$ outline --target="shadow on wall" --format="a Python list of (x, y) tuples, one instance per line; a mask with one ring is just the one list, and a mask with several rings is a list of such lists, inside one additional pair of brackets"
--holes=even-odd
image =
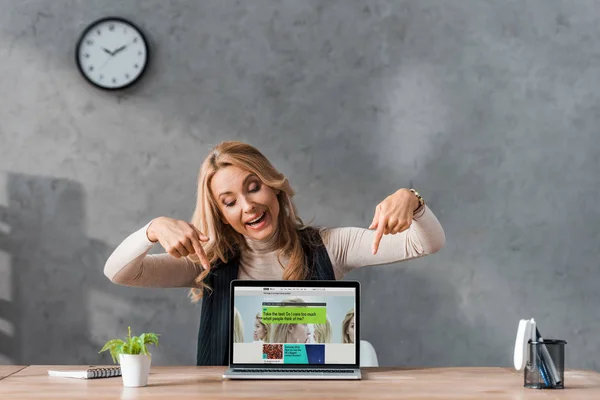
[[(186, 322), (196, 327), (195, 322), (189, 322), (190, 311), (196, 315), (178, 292), (174, 298), (163, 291), (157, 294), (151, 289), (133, 289), (110, 284), (102, 272), (106, 260), (113, 249), (100, 241), (88, 237), (85, 228), (84, 192), (80, 183), (68, 180), (8, 173), (3, 177), (6, 203), (0, 209), (0, 219), (3, 227), (0, 239), (0, 254), (5, 254), (0, 260), (0, 278), (9, 277), (0, 281), (0, 358), (1, 362), (19, 364), (92, 364), (110, 361), (110, 357), (96, 354), (105, 341), (115, 336), (124, 337), (129, 324), (136, 334), (151, 329), (166, 333), (167, 327), (178, 325), (177, 320)], [(169, 352), (168, 339), (166, 349), (158, 352), (158, 363), (182, 361), (187, 357), (175, 351)], [(172, 308), (174, 303), (184, 305), (181, 309), (186, 315), (179, 314)], [(154, 320), (160, 316), (160, 327)], [(188, 357), (191, 363), (193, 357), (193, 350)], [(163, 357), (162, 352), (171, 354)]]
[(10, 230), (2, 242), (2, 250), (8, 254), (1, 268), (9, 271), (11, 286), (2, 288), (1, 295), (5, 304), (1, 311), (3, 318), (7, 318), (14, 327), (8, 346), (1, 351), (14, 363), (48, 363), (71, 362), (84, 359), (86, 354), (95, 354), (98, 348), (81, 329), (87, 318), (85, 292), (91, 282), (97, 279), (97, 271), (108, 251), (103, 243), (87, 238), (83, 226), (85, 215), (82, 189), (80, 184), (68, 180), (8, 173), (4, 178), (7, 203), (4, 207), (2, 218)]
[[(19, 316), (15, 302), (15, 299), (18, 295), (16, 281), (16, 273), (12, 268), (10, 248), (11, 228), (9, 211), (9, 199), (1, 189), (0, 192), (0, 364), (12, 364), (18, 361), (21, 355), (19, 338), (20, 334)], [(0, 187), (4, 187), (6, 175), (0, 175)]]

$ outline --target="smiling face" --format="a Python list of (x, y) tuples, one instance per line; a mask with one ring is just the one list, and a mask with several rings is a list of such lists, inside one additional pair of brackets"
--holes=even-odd
[(263, 241), (269, 239), (276, 231), (280, 207), (277, 196), (279, 192), (266, 185), (254, 174), (236, 166), (228, 166), (217, 171), (211, 179), (211, 192), (218, 205), (224, 223), (229, 224), (237, 232), (251, 239)]

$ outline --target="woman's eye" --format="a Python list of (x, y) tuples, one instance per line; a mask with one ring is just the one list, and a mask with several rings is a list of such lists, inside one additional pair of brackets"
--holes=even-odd
[(226, 208), (227, 207), (233, 207), (231, 206), (235, 205), (235, 201), (231, 201), (233, 202), (225, 203)]
[(249, 191), (252, 192), (257, 192), (260, 188), (261, 187), (257, 184), (255, 185), (251, 187), (250, 187)]

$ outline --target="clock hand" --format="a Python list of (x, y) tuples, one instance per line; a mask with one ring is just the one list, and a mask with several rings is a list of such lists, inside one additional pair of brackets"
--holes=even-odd
[(111, 52), (111, 57), (108, 57), (101, 67), (100, 66), (99, 71), (102, 71), (107, 64), (111, 59), (113, 54)]
[(125, 49), (127, 46), (128, 45), (124, 45), (120, 47), (114, 51), (112, 53), (113, 56)]
[(111, 51), (103, 47), (102, 48), (104, 51), (112, 56), (113, 54)]

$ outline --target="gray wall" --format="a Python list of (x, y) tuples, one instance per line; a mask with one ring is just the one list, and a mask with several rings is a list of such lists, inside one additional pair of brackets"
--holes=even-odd
[[(96, 353), (107, 338), (124, 334), (129, 324), (136, 331), (162, 332), (162, 347), (154, 352), (156, 364), (194, 364), (199, 307), (186, 300), (187, 290), (130, 288), (111, 284), (102, 273), (105, 260), (122, 239), (159, 214), (187, 220), (193, 211), (198, 165), (211, 147), (222, 140), (239, 139), (255, 144), (292, 180), (302, 216), (323, 225), (369, 226), (376, 203), (398, 188), (413, 185), (421, 191), (445, 228), (448, 245), (436, 255), (390, 266), (365, 267), (346, 277), (362, 281), (364, 297), (362, 333), (378, 349), (381, 365), (425, 366), (510, 365), (518, 319), (535, 317), (544, 336), (567, 339), (567, 367), (599, 369), (598, 303), (600, 299), (598, 182), (600, 102), (600, 3), (595, 1), (333, 1), (34, 1), (0, 0), (0, 36), (0, 363), (91, 363), (110, 362)], [(107, 14), (129, 17), (143, 28), (152, 42), (153, 62), (149, 72), (138, 86), (121, 94), (101, 92), (84, 82), (74, 66), (73, 51), (77, 37), (88, 23)]]

